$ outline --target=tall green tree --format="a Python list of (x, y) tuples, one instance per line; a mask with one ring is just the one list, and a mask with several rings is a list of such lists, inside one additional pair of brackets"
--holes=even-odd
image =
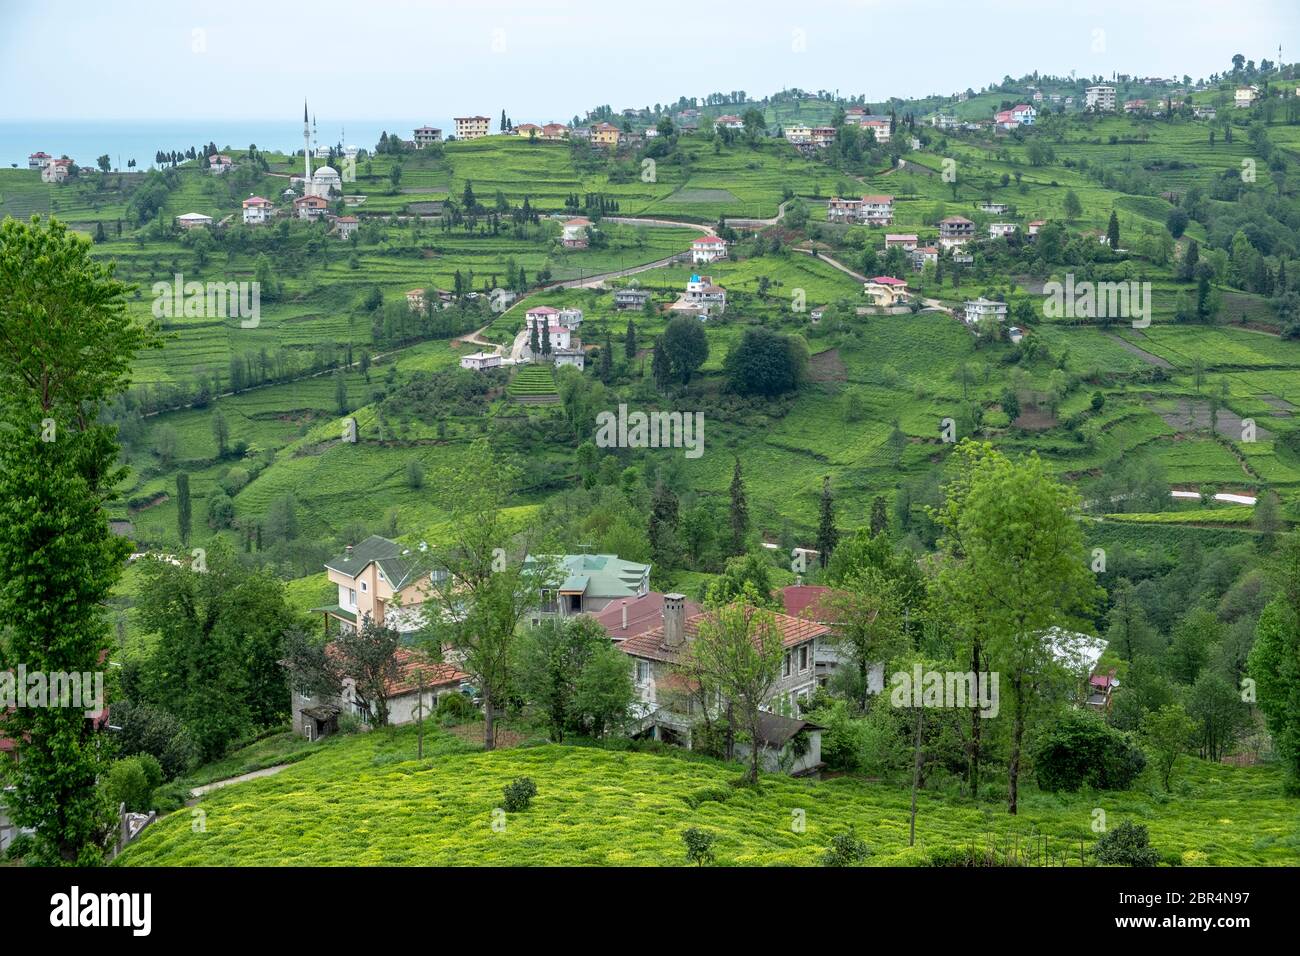
[(624, 343), (625, 357), (629, 363), (635, 360), (638, 351), (637, 332), (636, 326), (633, 320), (629, 318), (626, 329)]
[(819, 552), (819, 563), (821, 568), (825, 569), (838, 542), (839, 534), (835, 524), (834, 507), (834, 500), (829, 476), (824, 476), (819, 509), (819, 525), (817, 539), (817, 548)]
[(1248, 672), (1253, 682), (1258, 705), (1264, 715), (1280, 761), (1285, 769), (1284, 790), (1291, 795), (1300, 795), (1300, 535), (1292, 533), (1282, 538), (1273, 571), (1278, 591), (1277, 595), (1264, 609), (1257, 624), (1255, 641), (1248, 658)]
[(211, 427), (218, 458), (224, 458), (227, 453), (229, 438), (229, 429), (226, 419), (219, 409), (213, 409), (211, 421)]
[(666, 356), (670, 365), (672, 377), (685, 386), (693, 376), (708, 358), (709, 352), (708, 340), (699, 320), (688, 316), (678, 316), (669, 322), (661, 338)]
[[(159, 343), (154, 329), (131, 320), (124, 305), (128, 287), (113, 277), (112, 268), (89, 257), (89, 245), (55, 219), (43, 224), (34, 217), (28, 224), (7, 218), (0, 226), (0, 431), (0, 608), (7, 629), (0, 641), (0, 669), (24, 665), (29, 672), (101, 672), (111, 644), (109, 622), (104, 612), (131, 546), (110, 533), (105, 506), (121, 476), (115, 427), (99, 421), (99, 413), (127, 384), (135, 352)], [(93, 864), (99, 862), (114, 817), (96, 783), (107, 768), (106, 733), (77, 707), (25, 707), (3, 715), (4, 734), (16, 742), (18, 761), (4, 768), (5, 782), (15, 788), (5, 799), (14, 824), (35, 830), (32, 861), (44, 864)]]
[(749, 518), (747, 500), (739, 458), (734, 463), (732, 480), (729, 488), (730, 500), (731, 547), (731, 554), (739, 554), (744, 551), (745, 541), (749, 531)]
[(1008, 813), (1016, 814), (1023, 740), (1033, 707), (1057, 668), (1053, 651), (1056, 628), (1079, 630), (1101, 593), (1088, 566), (1079, 525), (1075, 518), (1079, 503), (1076, 493), (1054, 480), (1036, 454), (1013, 462), (986, 444), (964, 440), (957, 448), (959, 472), (947, 487), (946, 502), (934, 515), (946, 533), (941, 543), (945, 559), (938, 581), (945, 605), (959, 627), (976, 637), (987, 650), (993, 669), (1000, 673), (1001, 694), (1010, 691), (1011, 736), (1008, 763)]
[(189, 477), (186, 472), (179, 472), (176, 477), (178, 534), (182, 545), (188, 546), (191, 532), (191, 523), (192, 519)]
[(1119, 223), (1116, 211), (1112, 210), (1108, 223), (1106, 234), (1108, 244), (1112, 250), (1118, 249), (1120, 238), (1120, 230)]

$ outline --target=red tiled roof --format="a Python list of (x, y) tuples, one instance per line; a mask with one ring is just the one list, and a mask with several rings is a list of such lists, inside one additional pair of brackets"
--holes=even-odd
[(887, 285), (894, 285), (905, 286), (907, 283), (903, 280), (888, 276), (878, 276), (870, 280), (873, 283)]
[(879, 204), (892, 203), (894, 198), (893, 196), (887, 195), (864, 195), (862, 198), (862, 202), (866, 203)]
[(825, 622), (827, 614), (826, 609), (821, 606), (821, 600), (831, 593), (831, 588), (818, 585), (792, 585), (782, 588), (782, 600), (787, 615)]
[[(594, 616), (612, 640), (621, 641), (646, 632), (662, 624), (664, 593), (651, 591), (639, 597), (614, 601)], [(687, 601), (684, 606), (687, 616), (698, 614), (702, 609), (697, 603)], [(627, 628), (622, 627), (624, 606), (627, 610)]]
[(398, 676), (387, 684), (386, 693), (391, 696), (418, 691), (422, 674), (426, 689), (469, 680), (469, 676), (450, 664), (443, 662), (430, 662), (425, 655), (413, 650), (401, 648), (395, 652), (398, 669)]
[[(662, 625), (626, 639), (619, 645), (620, 649), (632, 656), (672, 663), (678, 660), (681, 648), (669, 648), (663, 644), (663, 627)], [(781, 635), (783, 647), (790, 647), (831, 633), (826, 625), (778, 612), (770, 612), (773, 616), (776, 626)], [(684, 646), (698, 635), (701, 622), (705, 620), (708, 611), (686, 616), (684, 624), (685, 639)]]

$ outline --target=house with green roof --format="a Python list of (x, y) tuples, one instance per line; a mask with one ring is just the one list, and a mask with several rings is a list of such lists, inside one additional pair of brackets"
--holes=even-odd
[(414, 552), (396, 542), (378, 535), (372, 535), (325, 562), (328, 578), (338, 589), (338, 603), (312, 609), (323, 614), (327, 634), (333, 629), (353, 630), (369, 616), (377, 623), (405, 633), (417, 630), (424, 624), (422, 603), (445, 574), (434, 566), (424, 551)]
[(526, 556), (523, 570), (545, 577), (539, 589), (539, 603), (533, 616), (534, 624), (543, 616), (554, 615), (564, 616), (599, 612), (614, 600), (645, 596), (649, 591), (650, 565), (624, 560), (613, 554), (565, 554), (567, 555)]

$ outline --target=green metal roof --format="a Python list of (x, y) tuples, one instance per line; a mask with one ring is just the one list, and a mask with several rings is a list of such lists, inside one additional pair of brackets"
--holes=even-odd
[(624, 560), (613, 554), (579, 554), (556, 556), (529, 556), (525, 559), (524, 568), (534, 567), (543, 563), (553, 564), (559, 579), (558, 589), (567, 592), (575, 592), (596, 598), (616, 598), (636, 595), (651, 566), (646, 564)]
[(396, 590), (400, 590), (420, 575), (433, 569), (425, 554), (413, 553), (396, 542), (378, 535), (371, 535), (351, 548), (351, 553), (345, 552), (326, 561), (325, 566), (329, 569), (355, 578), (372, 563), (376, 563), (391, 586)]
[(327, 613), (345, 620), (351, 623), (356, 624), (356, 613), (345, 609), (342, 606), (335, 604), (310, 609), (312, 613), (320, 612)]

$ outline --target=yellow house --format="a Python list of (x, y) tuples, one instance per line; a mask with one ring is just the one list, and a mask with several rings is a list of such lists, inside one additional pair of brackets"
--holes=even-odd
[(618, 128), (608, 123), (601, 123), (591, 128), (591, 140), (593, 144), (604, 146), (610, 146), (617, 147), (620, 134)]
[(404, 633), (418, 630), (424, 623), (422, 604), (442, 578), (423, 553), (414, 553), (391, 540), (373, 534), (325, 563), (329, 581), (338, 588), (338, 603), (312, 609), (323, 614), (327, 634), (333, 627), (346, 630), (354, 629), (369, 617), (376, 623)]
[(908, 293), (906, 281), (888, 276), (878, 276), (864, 283), (864, 293), (874, 306), (881, 307), (891, 307), (901, 304), (906, 300)]

